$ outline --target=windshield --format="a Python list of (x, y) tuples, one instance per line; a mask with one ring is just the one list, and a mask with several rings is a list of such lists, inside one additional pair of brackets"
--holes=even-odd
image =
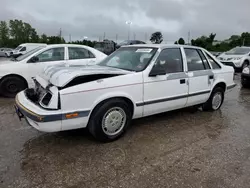
[(19, 50), (23, 47), (21, 46), (17, 46), (19, 47), (15, 48), (15, 50)]
[(117, 68), (125, 70), (134, 71), (138, 72), (144, 70), (148, 65), (151, 60), (155, 54), (157, 50), (157, 48), (128, 47), (127, 49), (126, 47), (118, 50), (99, 63), (100, 66), (104, 66)]
[(23, 55), (22, 55), (15, 59), (17, 61), (21, 61), (26, 58), (33, 54), (34, 53), (46, 47), (39, 47), (37, 48), (36, 48), (28, 52)]
[(225, 53), (227, 54), (230, 55), (228, 54), (233, 55), (242, 55), (246, 54), (250, 52), (250, 48), (236, 47), (238, 48), (233, 48), (233, 49)]

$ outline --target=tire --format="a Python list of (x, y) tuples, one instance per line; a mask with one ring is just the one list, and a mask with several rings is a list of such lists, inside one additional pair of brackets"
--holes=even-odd
[(249, 61), (245, 60), (242, 66), (242, 71), (245, 67), (249, 66)]
[[(128, 127), (130, 124), (132, 117), (132, 111), (128, 104), (123, 100), (121, 99), (113, 99), (106, 102), (101, 105), (96, 107), (92, 113), (88, 126), (89, 131), (98, 141), (105, 142), (110, 142), (115, 140), (122, 136), (126, 131)], [(107, 127), (104, 127), (106, 123)], [(120, 130), (115, 130), (115, 129), (119, 129)], [(124, 118), (121, 117), (126, 117)], [(118, 118), (116, 119), (113, 118)], [(112, 125), (113, 122), (113, 127)]]
[(248, 88), (250, 84), (247, 80), (241, 78), (241, 84), (243, 88)]
[[(203, 104), (202, 108), (203, 108), (204, 111), (214, 111), (219, 110), (224, 101), (224, 93), (225, 93), (224, 89), (220, 87), (216, 87), (212, 92), (207, 102)], [(220, 95), (221, 99), (220, 97), (220, 102), (218, 102), (217, 106), (213, 105), (213, 100), (215, 96), (217, 96)], [(217, 98), (219, 101), (218, 97)]]
[(23, 79), (16, 76), (10, 76), (3, 78), (3, 79), (0, 83), (0, 94), (5, 97), (12, 98), (14, 98), (18, 92), (19, 92), (27, 88), (27, 84), (26, 83)]

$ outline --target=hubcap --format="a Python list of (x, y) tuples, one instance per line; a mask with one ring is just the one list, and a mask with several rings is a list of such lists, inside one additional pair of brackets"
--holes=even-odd
[(212, 104), (212, 108), (215, 110), (217, 110), (220, 106), (222, 102), (222, 94), (219, 92), (217, 93), (213, 96)]
[(11, 82), (7, 85), (7, 89), (10, 93), (14, 93), (18, 92), (19, 89), (18, 88), (16, 84)]
[(114, 107), (107, 111), (104, 116), (102, 122), (102, 128), (105, 134), (112, 136), (116, 135), (122, 131), (125, 125), (126, 121), (126, 114), (122, 108), (118, 107)]

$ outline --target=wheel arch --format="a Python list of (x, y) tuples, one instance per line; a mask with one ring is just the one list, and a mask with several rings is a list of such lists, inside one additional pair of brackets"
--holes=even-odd
[(121, 96), (116, 96), (104, 98), (101, 100), (100, 100), (96, 103), (95, 104), (90, 113), (89, 118), (90, 119), (96, 109), (102, 105), (106, 102), (111, 100), (120, 99), (125, 101), (129, 106), (132, 111), (132, 117), (134, 114), (135, 108), (135, 104), (133, 102), (129, 97), (120, 95)]
[(5, 78), (10, 77), (17, 77), (21, 79), (25, 82), (27, 88), (29, 85), (27, 81), (23, 76), (16, 74), (9, 74), (4, 76), (0, 79), (0, 84)]
[(227, 86), (225, 82), (225, 81), (220, 80), (220, 81), (217, 82), (214, 86), (212, 90), (212, 92), (215, 88), (220, 87), (224, 90), (224, 93), (227, 89)]

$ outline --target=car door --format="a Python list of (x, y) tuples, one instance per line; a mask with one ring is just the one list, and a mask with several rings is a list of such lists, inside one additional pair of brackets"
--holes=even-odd
[(167, 48), (162, 50), (159, 55), (157, 59), (153, 68), (160, 68), (165, 70), (166, 74), (151, 77), (147, 71), (144, 71), (143, 75), (144, 77), (144, 100), (143, 104), (139, 104), (144, 106), (144, 116), (152, 115), (155, 114), (184, 107), (186, 105), (188, 93), (188, 77), (184, 71), (185, 70), (182, 55), (180, 48)]
[(82, 47), (68, 47), (68, 58), (67, 62), (71, 64), (77, 65), (81, 65), (94, 64), (96, 63), (96, 58), (94, 54), (87, 49)]
[(189, 80), (189, 86), (188, 99), (187, 106), (190, 106), (203, 103), (207, 101), (209, 97), (212, 85), (212, 83), (214, 79), (214, 74), (211, 69), (209, 64), (204, 55), (200, 49), (190, 48), (184, 48), (185, 56), (185, 60), (187, 63), (188, 74)]
[[(28, 68), (32, 73), (34, 76), (39, 74), (43, 71), (45, 67), (50, 66), (56, 65), (61, 63), (65, 62), (65, 47), (54, 47), (56, 48), (51, 48), (44, 51), (36, 55), (31, 57), (27, 62)], [(34, 58), (36, 59), (33, 59)]]

